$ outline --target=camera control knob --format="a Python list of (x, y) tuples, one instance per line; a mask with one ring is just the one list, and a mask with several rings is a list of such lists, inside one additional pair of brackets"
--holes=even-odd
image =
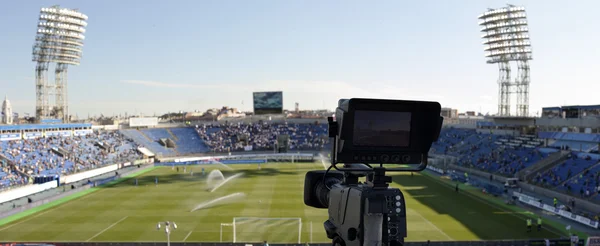
[(395, 163), (396, 164), (400, 162), (400, 156), (398, 155), (392, 155), (391, 159), (392, 163)]
[(384, 154), (379, 158), (381, 158), (381, 162), (383, 163), (387, 163), (388, 162), (390, 158), (389, 155)]
[(410, 155), (403, 155), (402, 158), (402, 162), (405, 163), (410, 163), (411, 157)]

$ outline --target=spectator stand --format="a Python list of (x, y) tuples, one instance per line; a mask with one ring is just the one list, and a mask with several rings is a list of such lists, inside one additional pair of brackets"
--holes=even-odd
[[(158, 142), (159, 140), (158, 138), (154, 139), (147, 135), (141, 130), (135, 129), (125, 129), (118, 131), (122, 134), (139, 145), (141, 147), (145, 147), (158, 156), (174, 156), (177, 154), (173, 149), (165, 147)], [(166, 133), (166, 139), (170, 136), (165, 130), (165, 133), (157, 133), (157, 136), (164, 136)], [(150, 135), (153, 136), (155, 135)]]
[(0, 133), (2, 137), (0, 143), (0, 154), (7, 162), (4, 166), (3, 173), (7, 174), (6, 169), (13, 172), (1, 177), (3, 186), (10, 186), (28, 184), (33, 177), (50, 177), (88, 170), (121, 161), (136, 159), (139, 155), (135, 149), (138, 145), (116, 132), (94, 132), (89, 124), (56, 124), (54, 125), (17, 125), (0, 127)]
[(505, 188), (493, 183), (489, 182), (482, 182), (479, 178), (467, 177), (462, 174), (458, 173), (452, 170), (449, 175), (451, 180), (457, 182), (471, 186), (479, 188), (483, 193), (492, 195), (496, 197), (503, 196), (507, 191)]
[(221, 124), (217, 125), (207, 124), (201, 125), (196, 129), (201, 138), (212, 152), (224, 152), (256, 150), (260, 151), (271, 150), (275, 149), (278, 136), (285, 135), (289, 135), (289, 151), (321, 150), (328, 147), (327, 128), (327, 124), (308, 124), (286, 123), (276, 123), (260, 122), (256, 123), (236, 122), (238, 123)]
[(585, 133), (563, 132), (540, 132), (538, 135), (540, 139), (544, 139), (547, 146), (558, 149), (563, 149), (576, 151), (581, 152), (597, 152), (600, 144), (600, 134)]
[(531, 182), (543, 187), (548, 188), (576, 197), (600, 204), (600, 196), (597, 195), (600, 190), (600, 155), (573, 151), (569, 155), (567, 160), (563, 161), (545, 172), (539, 173)]
[(528, 135), (515, 136), (490, 134), (475, 130), (470, 129), (448, 128), (444, 128), (437, 142), (433, 144), (434, 153), (454, 156), (458, 158), (457, 164), (468, 167), (472, 167), (487, 172), (499, 174), (508, 177), (513, 177), (517, 172), (530, 166), (534, 163), (549, 155), (538, 150), (542, 142), (534, 136)]

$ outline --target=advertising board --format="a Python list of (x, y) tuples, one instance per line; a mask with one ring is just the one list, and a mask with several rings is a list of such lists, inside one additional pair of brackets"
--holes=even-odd
[(158, 125), (158, 118), (156, 117), (140, 117), (136, 118), (130, 118), (129, 121), (129, 126), (132, 127), (143, 127), (154, 126)]

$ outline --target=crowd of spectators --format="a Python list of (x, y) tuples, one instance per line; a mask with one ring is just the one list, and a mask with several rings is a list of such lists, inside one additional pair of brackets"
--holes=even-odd
[(490, 134), (479, 133), (472, 129), (444, 128), (441, 133), (437, 142), (432, 146), (434, 153), (438, 154), (449, 155), (457, 157), (457, 164), (507, 176), (513, 176), (519, 171), (547, 156), (547, 154), (524, 144), (507, 144), (513, 137)]
[(2, 164), (2, 166), (0, 170), (0, 190), (10, 187), (23, 185), (28, 183), (28, 179), (24, 176), (16, 174), (13, 170), (12, 171), (8, 165), (9, 164)]
[(104, 132), (100, 133), (96, 132), (92, 134), (77, 138), (67, 140), (75, 141), (75, 144), (68, 145), (70, 149), (69, 152), (74, 154), (79, 169), (94, 168), (103, 165), (126, 161), (131, 161), (139, 158), (140, 156), (137, 150), (139, 146), (132, 140), (127, 138), (117, 131), (112, 131), (110, 132)]
[(533, 182), (541, 186), (555, 189), (563, 191), (578, 197), (592, 199), (600, 201), (600, 171), (600, 161), (598, 160), (598, 156), (593, 157), (588, 153), (570, 152), (568, 159), (546, 171), (538, 174), (534, 177)]
[(520, 147), (504, 147), (494, 146), (494, 143), (485, 142), (472, 146), (468, 149), (459, 152), (459, 165), (472, 166), (491, 172), (502, 174), (506, 176), (512, 176), (521, 170), (527, 167), (537, 161), (547, 156), (548, 155), (535, 149)]
[(572, 178), (578, 174), (582, 179), (584, 174), (590, 170), (584, 171), (584, 170), (599, 162), (595, 160), (588, 156), (581, 158), (576, 155), (577, 154), (570, 153), (567, 160), (560, 164), (542, 173), (538, 173), (534, 179), (534, 182), (543, 186), (548, 187), (555, 187), (561, 185), (561, 184), (567, 187), (566, 181)]
[[(0, 142), (0, 154), (9, 160), (3, 168), (8, 175), (1, 178), (4, 179), (9, 179), (13, 185), (27, 182), (28, 178), (23, 175), (18, 175), (15, 173), (23, 173), (31, 176), (65, 174), (96, 168), (107, 164), (111, 164), (123, 161), (133, 160), (139, 157), (136, 149), (137, 144), (115, 131), (111, 132), (95, 132), (84, 136), (62, 137), (55, 136), (24, 140), (18, 140), (4, 141)], [(10, 164), (14, 164), (14, 170), (10, 170)]]
[[(432, 147), (434, 153), (446, 155), (455, 156), (458, 165), (475, 168), (492, 173), (512, 177), (518, 172), (549, 155), (542, 146), (533, 146), (525, 143), (539, 141), (534, 139), (528, 141), (521, 137), (517, 141), (512, 141), (517, 139), (511, 136), (505, 136), (479, 133), (471, 129), (444, 128), (441, 133), (439, 139)], [(541, 186), (562, 191), (580, 197), (600, 201), (600, 156), (588, 153), (571, 151), (567, 160), (535, 176), (532, 181)], [(520, 141), (524, 144), (514, 144)]]
[(258, 123), (238, 123), (219, 125), (206, 125), (198, 126), (197, 130), (204, 143), (209, 147), (211, 151), (217, 152), (240, 151), (251, 149), (254, 150), (274, 150), (279, 135), (289, 135), (289, 150), (319, 150), (325, 148), (328, 143), (327, 132), (327, 126), (324, 124), (288, 124), (290, 123), (275, 124), (264, 122)]

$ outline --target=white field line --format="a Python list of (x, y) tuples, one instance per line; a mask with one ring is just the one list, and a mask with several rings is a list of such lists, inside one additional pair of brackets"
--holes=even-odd
[[(2, 231), (13, 227), (33, 219), (43, 215), (54, 210), (69, 204), (73, 204), (74, 201), (81, 201), (87, 199), (104, 191), (108, 190), (110, 189), (100, 189), (100, 190), (84, 195), (80, 197), (75, 200), (68, 201), (59, 205), (45, 210), (45, 211), (27, 219), (0, 229), (0, 231)], [(122, 190), (114, 194), (118, 194), (129, 190), (131, 187), (130, 188)]]
[(192, 233), (192, 231), (190, 231), (185, 237), (183, 240), (184, 243), (187, 239)]
[[(522, 217), (493, 203), (486, 200), (468, 192), (461, 192), (461, 194), (463, 194), (481, 202), (486, 204), (499, 210), (504, 212), (519, 219), (523, 219)], [(564, 236), (553, 227), (545, 226), (541, 229), (544, 229), (555, 234), (556, 235), (560, 237)], [(441, 185), (450, 189), (454, 189), (454, 188), (437, 179), (427, 175), (422, 175), (424, 176), (434, 180), (436, 182), (443, 184)], [(528, 212), (530, 210), (524, 209)]]
[(327, 165), (325, 161), (325, 157), (321, 154), (319, 154), (319, 157), (321, 158), (319, 158), (325, 170), (327, 170), (329, 166)]
[[(52, 211), (69, 204), (72, 204), (72, 201), (67, 201), (69, 202), (66, 202), (57, 206), (52, 207), (41, 213), (39, 213), (34, 216), (28, 218), (28, 219), (20, 221), (20, 222), (12, 224), (6, 227), (0, 229), (0, 231), (2, 231), (18, 225), (36, 218), (45, 214)], [(90, 193), (83, 196), (75, 200), (80, 201), (89, 198), (92, 194), (96, 194), (108, 189), (102, 189), (102, 190)]]
[(411, 209), (412, 212), (417, 215), (423, 220), (436, 230), (443, 235), (449, 240), (453, 241), (454, 239), (452, 238), (441, 230), (440, 228), (435, 225), (430, 221), (423, 216), (418, 212), (415, 210)]
[(53, 210), (63, 206), (68, 203), (65, 203), (60, 205), (49, 209), (44, 212), (38, 214), (25, 220), (23, 220), (17, 223), (15, 223), (1, 229), (0, 230), (1, 231), (8, 229), (23, 223), (38, 217), (47, 213), (53, 211)]
[(88, 242), (94, 238), (100, 235), (106, 231), (113, 227), (124, 220), (128, 218), (128, 216), (126, 216), (124, 217), (118, 221), (112, 224), (103, 230), (96, 234), (90, 238), (85, 241)]

